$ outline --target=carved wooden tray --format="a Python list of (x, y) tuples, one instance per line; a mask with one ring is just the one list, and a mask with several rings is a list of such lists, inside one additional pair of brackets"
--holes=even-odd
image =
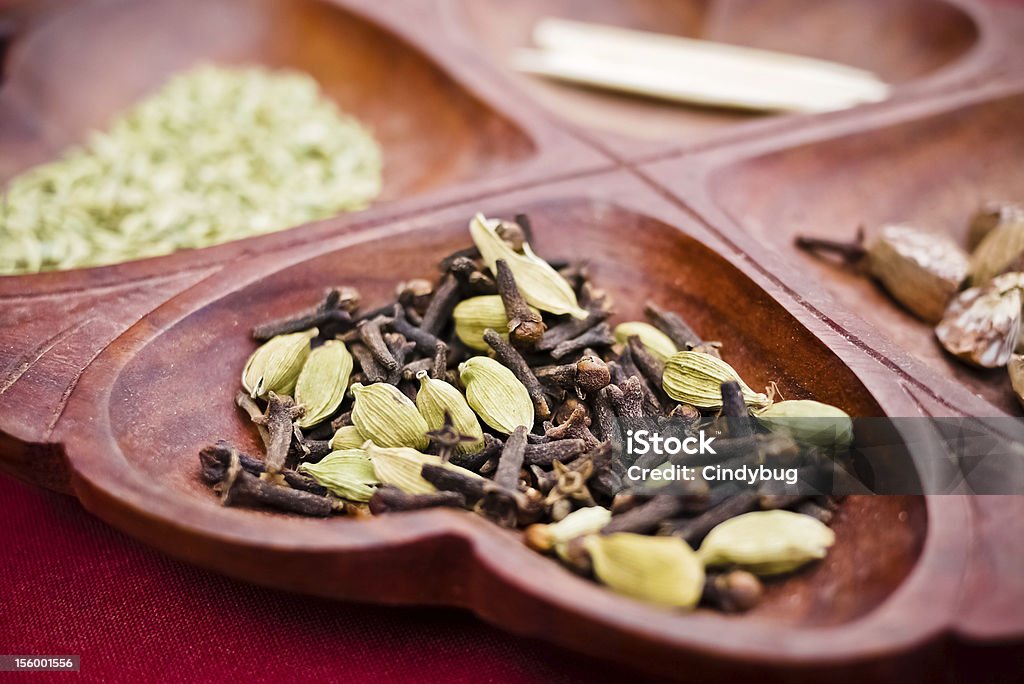
[[(1024, 87), (1023, 10), (1008, 4), (930, 0), (867, 3), (854, 0), (495, 2), (491, 0), (83, 0), (44, 2), (7, 10), (10, 46), (0, 86), (0, 182), (74, 142), (173, 72), (202, 60), (296, 66), (313, 74), (340, 104), (373, 125), (385, 149), (385, 195), (371, 210), (225, 245), (117, 266), (0, 279), (0, 471), (74, 495), (97, 516), (172, 555), (262, 584), (343, 599), (463, 605), (503, 628), (683, 679), (938, 679), (948, 672), (1017, 673), (1024, 630), (1024, 501), (1017, 497), (864, 497), (851, 499), (837, 519), (838, 546), (818, 568), (772, 587), (765, 603), (746, 616), (662, 611), (612, 594), (522, 547), (515, 535), (460, 511), (428, 511), (363, 521), (311, 520), (220, 506), (198, 479), (197, 448), (221, 435), (255, 447), (231, 400), (252, 326), (317, 297), (326, 281), (358, 285), (370, 303), (386, 299), (396, 278), (430, 274), (437, 257), (464, 243), (470, 214), (529, 212), (542, 254), (587, 257), (600, 281), (615, 281), (620, 314), (628, 318), (648, 295), (669, 302), (729, 350), (729, 359), (751, 383), (777, 382), (787, 396), (811, 395), (859, 415), (997, 415), (1013, 408), (998, 381), (960, 369), (933, 350), (930, 332), (889, 305), (871, 284), (820, 266), (789, 247), (799, 229), (847, 236), (857, 224), (907, 217), (961, 231), (959, 216), (990, 195), (1022, 200)], [(798, 51), (874, 69), (898, 85), (890, 102), (827, 115), (760, 118), (655, 104), (532, 81), (506, 72), (501, 59), (543, 12)]]

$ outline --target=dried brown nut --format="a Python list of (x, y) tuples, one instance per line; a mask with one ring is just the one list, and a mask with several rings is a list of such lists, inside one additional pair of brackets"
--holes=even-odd
[(1005, 221), (1024, 221), (1024, 206), (1015, 203), (1002, 201), (986, 202), (972, 218), (968, 232), (968, 249), (973, 252), (990, 232)]
[(1021, 325), (1022, 289), (1024, 285), (1024, 273), (1010, 273), (995, 278), (987, 286), (971, 288), (958, 295), (950, 304), (943, 319), (936, 328), (936, 335), (946, 350), (965, 361), (987, 369), (1006, 365), (1017, 343)]
[(970, 277), (972, 285), (983, 285), (996, 276), (1007, 271), (1020, 271), (1024, 265), (1024, 213), (1007, 212), (985, 236), (973, 251), (970, 258)]
[(1013, 390), (1019, 402), (1024, 406), (1024, 355), (1016, 354), (1012, 354), (1008, 363), (1007, 368)]
[(868, 272), (881, 283), (897, 302), (925, 321), (936, 322), (941, 319), (948, 303), (968, 274), (969, 258), (951, 239), (939, 234), (922, 231), (906, 225), (888, 225), (883, 228), (880, 235), (871, 245), (866, 254)]

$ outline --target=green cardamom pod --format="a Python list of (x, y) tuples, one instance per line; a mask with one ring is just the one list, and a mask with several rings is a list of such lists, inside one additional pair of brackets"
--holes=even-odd
[(766, 408), (754, 412), (759, 421), (771, 430), (788, 434), (799, 443), (815, 445), (827, 449), (841, 450), (849, 447), (853, 439), (853, 423), (851, 417), (839, 408), (813, 400), (788, 400), (777, 402)]
[(356, 426), (352, 425), (339, 427), (332, 438), (330, 445), (333, 450), (361, 449), (367, 440), (367, 439), (359, 430)]
[(304, 364), (296, 382), (294, 400), (305, 408), (305, 414), (297, 421), (298, 427), (307, 428), (312, 427), (333, 414), (342, 403), (353, 368), (353, 358), (342, 341), (330, 340), (312, 350)]
[(518, 426), (526, 426), (527, 430), (531, 430), (534, 423), (534, 405), (526, 388), (509, 369), (489, 357), (477, 356), (469, 359), (458, 366), (461, 380), (466, 389), (466, 397), (470, 406), (487, 425), (505, 434), (511, 434)]
[(373, 465), (365, 451), (359, 449), (335, 450), (316, 463), (304, 463), (299, 465), (298, 472), (310, 475), (316, 482), (337, 496), (354, 502), (368, 502), (380, 483)]
[(947, 351), (968, 363), (985, 368), (993, 368), (1005, 365), (1016, 347), (1020, 336), (1022, 309), (1022, 290), (1024, 286), (1024, 273), (1008, 273), (996, 277), (985, 286), (970, 288), (957, 295), (949, 305), (942, 320), (936, 328), (936, 336)]
[(264, 397), (272, 391), (278, 394), (291, 396), (302, 368), (310, 353), (310, 340), (318, 335), (318, 330), (313, 328), (306, 331), (280, 335), (269, 340), (258, 348), (249, 358), (242, 373), (242, 386), (253, 398)]
[(396, 487), (409, 494), (426, 494), (436, 491), (436, 487), (422, 477), (422, 467), (426, 464), (442, 466), (472, 478), (482, 478), (474, 472), (442, 461), (440, 457), (422, 453), (414, 449), (403, 447), (382, 448), (370, 443), (366, 449), (366, 453), (372, 463), (377, 477), (381, 483)]
[[(454, 309), (452, 315), (455, 325), (455, 332), (460, 341), (472, 349), (479, 351), (488, 351), (490, 348), (483, 338), (484, 331), (490, 328), (496, 330), (506, 342), (509, 338), (508, 327), (508, 321), (503, 302), (499, 295), (482, 295), (463, 300)], [(535, 313), (540, 314), (536, 310), (531, 308)]]
[(970, 280), (972, 285), (983, 285), (996, 276), (1008, 271), (1020, 271), (1024, 266), (1024, 214), (1009, 212), (985, 236), (976, 247), (970, 257)]
[(722, 407), (721, 384), (734, 381), (739, 382), (746, 405), (756, 408), (764, 408), (772, 403), (767, 395), (755, 392), (745, 384), (736, 371), (728, 364), (720, 359), (705, 353), (694, 351), (679, 351), (671, 356), (666, 362), (663, 377), (663, 388), (669, 396), (679, 402), (693, 405), (701, 409), (717, 409)]
[(538, 551), (545, 552), (559, 547), (578, 537), (597, 533), (611, 520), (611, 513), (608, 509), (598, 506), (588, 506), (574, 511), (558, 522), (545, 524), (532, 524), (524, 530), (524, 542), (531, 548)]
[(880, 234), (867, 251), (866, 260), (868, 272), (881, 283), (896, 301), (923, 320), (934, 323), (940, 319), (950, 298), (957, 292), (968, 273), (968, 256), (948, 237), (935, 233), (923, 231), (904, 225), (888, 225), (883, 228)]
[(584, 538), (584, 546), (591, 558), (595, 577), (614, 591), (644, 601), (678, 608), (692, 608), (698, 603), (704, 587), (705, 573), (703, 563), (685, 541), (676, 537), (649, 536), (629, 533), (617, 533), (606, 535), (592, 535)]
[(836, 539), (831, 529), (813, 517), (785, 510), (753, 511), (730, 519), (712, 529), (705, 538), (697, 553), (706, 566), (735, 565), (759, 575), (769, 575), (790, 572), (809, 562), (823, 558)]
[(352, 412), (352, 422), (367, 439), (382, 447), (409, 447), (422, 450), (427, 448), (429, 441), (426, 435), (429, 429), (425, 421), (411, 400), (394, 386), (386, 383), (377, 383), (365, 386), (358, 383), (351, 386), (355, 401)]
[(558, 315), (566, 314), (582, 319), (588, 317), (588, 312), (579, 306), (575, 293), (569, 283), (545, 261), (534, 254), (528, 243), (522, 242), (522, 253), (518, 252), (501, 238), (497, 231), (500, 220), (490, 220), (478, 213), (470, 222), (470, 234), (491, 273), (496, 273), (496, 261), (505, 260), (514, 277), (517, 285), (527, 303), (541, 310)]
[(478, 453), (484, 447), (483, 431), (475, 414), (460, 391), (449, 383), (443, 380), (430, 378), (426, 371), (421, 371), (416, 375), (420, 382), (420, 389), (416, 397), (416, 405), (431, 431), (440, 430), (445, 426), (445, 414), (450, 415), (453, 429), (461, 435), (474, 438), (470, 441), (459, 442), (454, 451), (459, 454)]
[(630, 337), (637, 336), (646, 349), (657, 358), (664, 362), (679, 350), (673, 341), (663, 332), (650, 323), (634, 321), (618, 324), (614, 331), (614, 336), (617, 342), (625, 345)]

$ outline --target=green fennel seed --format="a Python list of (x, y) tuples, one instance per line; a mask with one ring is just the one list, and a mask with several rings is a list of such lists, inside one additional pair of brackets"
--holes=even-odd
[(370, 132), (324, 97), (314, 79), (298, 72), (203, 66), (173, 77), (163, 88), (122, 115), (106, 132), (94, 132), (82, 147), (71, 149), (58, 160), (32, 168), (8, 182), (0, 206), (0, 274), (26, 273), (109, 264), (166, 254), (181, 249), (203, 247), (277, 230), (363, 208), (381, 191), (381, 152)]

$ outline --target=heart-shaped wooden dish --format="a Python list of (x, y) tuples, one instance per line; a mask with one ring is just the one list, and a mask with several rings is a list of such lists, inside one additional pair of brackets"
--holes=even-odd
[[(611, 654), (660, 671), (682, 653), (700, 659), (715, 651), (747, 664), (759, 661), (786, 667), (835, 662), (848, 649), (898, 653), (942, 629), (955, 601), (929, 599), (931, 615), (907, 625), (904, 632), (870, 635), (869, 623), (881, 624), (906, 601), (916, 601), (913, 586), (931, 594), (957, 578), (950, 557), (965, 560), (959, 505), (943, 505), (930, 510), (923, 497), (855, 497), (843, 509), (836, 526), (839, 542), (827, 560), (810, 571), (771, 586), (768, 600), (753, 613), (737, 619), (702, 611), (692, 616), (660, 610), (610, 594), (526, 549), (515, 537), (466, 512), (438, 511), (394, 515), (368, 521), (300, 519), (261, 511), (224, 508), (198, 477), (198, 450), (219, 436), (253, 450), (255, 434), (230, 401), (250, 349), (250, 327), (315, 299), (326, 283), (352, 284), (362, 290), (369, 306), (387, 300), (397, 279), (432, 275), (438, 259), (468, 242), (464, 220), (428, 228), (360, 230), (334, 240), (313, 257), (289, 263), (238, 265), (160, 307), (115, 341), (87, 370), (56, 435), (64, 444), (75, 492), (91, 510), (168, 552), (236, 576), (278, 587), (346, 599), (464, 605), (510, 629), (559, 641), (596, 654)], [(525, 207), (538, 228), (540, 253), (582, 257), (592, 265), (594, 281), (609, 284), (623, 318), (635, 317), (646, 297), (670, 302), (709, 336), (723, 341), (731, 361), (750, 382), (760, 385), (775, 379), (786, 396), (815, 396), (865, 416), (882, 410), (853, 373), (810, 332), (733, 265), (675, 227), (637, 213), (586, 200), (565, 199)], [(923, 562), (931, 553), (943, 553), (948, 562), (931, 572)], [(813, 640), (816, 653), (802, 651)], [(826, 626), (835, 638), (820, 636)]]
[[(722, 340), (730, 362), (756, 387), (775, 381), (787, 397), (816, 397), (859, 415), (909, 415), (919, 410), (915, 390), (892, 376), (891, 367), (911, 363), (897, 351), (886, 358), (847, 338), (868, 338), (856, 320), (845, 328), (820, 312), (834, 303), (819, 293), (819, 284), (758, 247), (758, 239), (692, 210), (687, 198), (714, 195), (702, 182), (676, 184), (688, 158), (638, 174), (566, 134), (562, 124), (546, 121), (522, 95), (509, 104), (500, 74), (471, 63), (470, 40), (414, 0), (391, 4), (305, 0), (93, 0), (31, 18), (16, 35), (0, 97), (0, 180), (56, 153), (179, 69), (204, 60), (296, 67), (313, 73), (342, 107), (371, 122), (383, 144), (386, 168), (384, 204), (364, 213), (218, 247), (125, 265), (71, 272), (0, 278), (0, 470), (76, 495), (91, 512), (169, 554), (261, 584), (333, 598), (463, 606), (500, 626), (652, 672), (686, 679), (767, 677), (773, 679), (939, 678), (964, 647), (952, 634), (992, 643), (1024, 634), (1015, 604), (985, 589), (1008, 587), (1019, 567), (1020, 549), (1001, 543), (1024, 518), (1003, 502), (983, 505), (960, 497), (852, 497), (836, 518), (838, 543), (824, 563), (770, 587), (765, 603), (746, 616), (665, 611), (615, 595), (526, 549), (515, 535), (468, 513), (441, 510), (387, 516), (367, 521), (301, 519), (259, 510), (224, 508), (199, 479), (198, 448), (220, 437), (255, 450), (255, 435), (231, 402), (251, 342), (250, 327), (308, 304), (332, 284), (356, 285), (369, 305), (391, 298), (396, 281), (434, 274), (438, 258), (469, 243), (466, 221), (476, 209), (495, 215), (526, 210), (536, 224), (541, 255), (589, 259), (595, 279), (614, 295), (620, 320), (637, 317), (646, 297), (672, 305), (708, 337)], [(957, 57), (975, 37), (957, 5), (940, 4), (925, 34), (954, 37), (937, 48), (924, 38), (896, 74), (909, 79)], [(923, 371), (916, 386), (946, 392), (944, 381)], [(909, 16), (928, 4), (900, 3)], [(802, 4), (772, 3), (783, 15)]]

